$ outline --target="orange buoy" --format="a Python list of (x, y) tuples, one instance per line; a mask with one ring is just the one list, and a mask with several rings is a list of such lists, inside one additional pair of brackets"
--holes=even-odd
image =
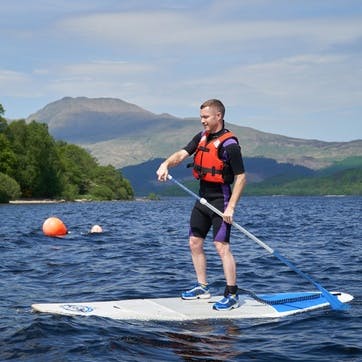
[(43, 225), (42, 230), (43, 228), (43, 233), (47, 236), (62, 236), (66, 234), (67, 234), (67, 229), (63, 222), (63, 221), (56, 217), (51, 217), (47, 219), (46, 219)]
[(97, 225), (93, 225), (90, 232), (93, 233), (102, 233), (103, 231), (101, 227), (102, 226)]

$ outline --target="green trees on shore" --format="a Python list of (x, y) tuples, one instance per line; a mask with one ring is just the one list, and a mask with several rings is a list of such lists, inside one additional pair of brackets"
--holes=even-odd
[(7, 202), (12, 199), (19, 198), (45, 198), (73, 200), (79, 198), (96, 200), (133, 199), (134, 195), (131, 185), (113, 166), (100, 166), (95, 159), (85, 150), (78, 146), (61, 141), (57, 141), (49, 134), (47, 125), (33, 121), (28, 124), (23, 120), (12, 121), (9, 125), (3, 117), (4, 109), (0, 103), (0, 202)]
[(258, 196), (273, 195), (313, 196), (322, 195), (353, 195), (362, 196), (362, 168), (356, 168), (354, 169), (348, 169), (336, 172), (330, 175), (323, 176), (319, 175), (286, 181), (276, 180), (268, 180), (260, 183), (248, 185), (245, 192), (246, 195)]

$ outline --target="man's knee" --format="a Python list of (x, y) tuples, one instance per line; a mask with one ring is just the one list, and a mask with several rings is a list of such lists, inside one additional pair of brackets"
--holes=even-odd
[(224, 257), (226, 255), (230, 254), (230, 250), (229, 243), (225, 242), (218, 241), (214, 241), (214, 244), (218, 253), (221, 256), (219, 257)]
[(203, 239), (199, 237), (191, 236), (189, 240), (189, 245), (191, 250), (194, 251), (198, 251), (202, 250), (203, 246)]

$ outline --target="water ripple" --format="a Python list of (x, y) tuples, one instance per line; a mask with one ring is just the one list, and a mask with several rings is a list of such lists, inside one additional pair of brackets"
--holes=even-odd
[[(168, 322), (129, 322), (98, 318), (67, 317), (32, 313), (30, 307), (33, 302), (82, 301), (175, 296), (195, 281), (187, 240), (189, 213), (194, 201), (189, 198), (166, 199), (153, 202), (120, 202), (72, 203), (37, 205), (0, 205), (0, 215), (3, 222), (0, 227), (1, 281), (0, 361), (237, 361), (356, 361), (362, 359), (360, 328), (362, 324), (362, 297), (360, 278), (362, 253), (361, 236), (361, 198), (285, 197), (245, 197), (239, 205), (236, 221), (287, 258), (329, 290), (343, 290), (356, 296), (349, 311), (339, 312), (327, 309), (283, 319), (267, 320)], [(232, 230), (232, 247), (237, 263), (240, 287), (259, 293), (314, 289), (312, 285), (237, 230)], [(213, 293), (222, 293), (224, 286), (222, 268), (210, 237), (206, 242), (209, 279)], [(45, 219), (53, 215), (60, 217), (69, 228), (70, 234), (63, 238), (48, 238), (41, 233), (41, 226)], [(101, 224), (105, 233), (97, 235), (87, 233), (93, 224)]]

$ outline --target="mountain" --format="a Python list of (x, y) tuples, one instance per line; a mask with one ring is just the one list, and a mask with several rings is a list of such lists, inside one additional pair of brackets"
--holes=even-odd
[(48, 124), (50, 132), (55, 138), (78, 144), (89, 144), (102, 142), (112, 140), (117, 137), (127, 137), (150, 132), (162, 130), (165, 126), (171, 127), (175, 127), (179, 125), (178, 119), (168, 115), (156, 115), (135, 105), (123, 101), (118, 99), (106, 98), (91, 99), (84, 97), (74, 98), (66, 97), (58, 101), (49, 104), (39, 111), (29, 116), (26, 121), (35, 120)]
[[(77, 144), (87, 149), (102, 164), (111, 164), (119, 168), (142, 163), (157, 158), (164, 158), (176, 150), (184, 146), (195, 134), (201, 130), (199, 118), (178, 118), (168, 114), (155, 114), (133, 104), (128, 103), (119, 99), (107, 98), (98, 98), (92, 99), (84, 97), (71, 98), (67, 97), (47, 105), (42, 109), (28, 117), (27, 121), (35, 120), (39, 122), (47, 123), (51, 134), (57, 139)], [(328, 142), (295, 138), (263, 132), (250, 128), (227, 123), (226, 127), (232, 130), (237, 136), (241, 144), (244, 157), (257, 158), (257, 157), (273, 159), (278, 163), (287, 163), (306, 167), (315, 170), (329, 166), (350, 156), (362, 156), (362, 139), (349, 142)]]

